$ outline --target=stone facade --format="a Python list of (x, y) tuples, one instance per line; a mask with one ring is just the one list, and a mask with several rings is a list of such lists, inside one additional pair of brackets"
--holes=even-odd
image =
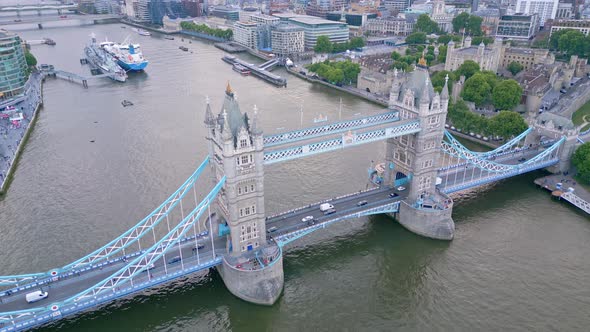
[(516, 48), (508, 47), (503, 49), (500, 67), (505, 68), (512, 62), (516, 62), (522, 65), (524, 70), (527, 70), (538, 64), (545, 64), (549, 65), (555, 63), (555, 56), (546, 49)]
[(357, 88), (373, 93), (385, 95), (388, 94), (391, 87), (393, 76), (392, 72), (383, 73), (371, 70), (366, 68), (362, 68), (357, 78)]
[(454, 17), (452, 14), (447, 13), (446, 9), (445, 0), (434, 0), (433, 3), (432, 13), (431, 13), (430, 17), (433, 21), (437, 23), (440, 29), (445, 32), (452, 32), (452, 21)]
[(489, 70), (497, 73), (499, 67), (501, 54), (502, 54), (502, 43), (501, 39), (496, 39), (491, 47), (487, 47), (482, 43), (476, 47), (471, 45), (471, 37), (466, 37), (464, 41), (463, 46), (459, 48), (455, 48), (455, 43), (451, 40), (448, 44), (447, 51), (447, 55), (445, 63), (445, 70), (453, 71), (460, 67), (466, 60), (471, 60), (477, 62), (479, 65), (481, 70)]

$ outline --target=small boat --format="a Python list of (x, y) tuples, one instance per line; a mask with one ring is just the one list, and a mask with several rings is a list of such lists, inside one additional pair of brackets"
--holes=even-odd
[(145, 36), (151, 36), (151, 33), (148, 31), (138, 28), (133, 28), (132, 30), (136, 32), (140, 35)]
[(123, 100), (121, 103), (123, 107), (131, 106), (134, 104), (131, 101), (127, 100)]
[(188, 52), (188, 48), (184, 46), (180, 46), (179, 49), (181, 49), (181, 50), (186, 52), (187, 50)]
[(50, 45), (52, 46), (56, 45), (56, 42), (53, 40), (49, 38), (44, 38), (44, 42), (46, 45)]
[(328, 119), (327, 115), (325, 116), (324, 116), (320, 114), (319, 116), (313, 119), (314, 124), (315, 123), (319, 123), (328, 121)]
[(234, 63), (233, 68), (233, 70), (240, 73), (241, 75), (246, 76), (250, 74), (251, 72), (249, 69), (237, 63)]
[(167, 40), (174, 40), (175, 38), (171, 36), (164, 36), (163, 38)]

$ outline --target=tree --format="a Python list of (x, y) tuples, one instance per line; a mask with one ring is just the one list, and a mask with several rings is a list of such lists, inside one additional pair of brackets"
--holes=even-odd
[(25, 52), (25, 58), (26, 62), (29, 67), (33, 67), (37, 65), (37, 61), (34, 55), (27, 50)]
[(444, 63), (446, 60), (447, 52), (447, 48), (449, 48), (445, 45), (441, 46), (439, 46), (439, 54), (437, 57), (437, 61), (440, 63)]
[(333, 50), (333, 46), (328, 36), (322, 35), (317, 38), (316, 42), (316, 46), (314, 47), (314, 51), (317, 53), (331, 53)]
[(406, 43), (411, 44), (424, 44), (426, 41), (426, 34), (423, 32), (414, 32), (406, 37)]
[(414, 31), (423, 32), (427, 34), (438, 33), (439, 31), (438, 24), (432, 20), (430, 18), (428, 14), (421, 14), (418, 18), (415, 25)]
[(474, 75), (465, 81), (465, 85), (461, 94), (464, 100), (474, 102), (476, 106), (481, 106), (489, 100), (490, 95), (492, 91), (492, 87), (488, 83), (484, 75), (478, 74)]
[(399, 61), (401, 57), (401, 54), (397, 53), (399, 52), (393, 51), (391, 55), (391, 58), (395, 61)]
[(507, 67), (507, 69), (511, 72), (513, 76), (517, 74), (524, 69), (523, 65), (517, 62), (513, 61)]
[(456, 77), (459, 78), (459, 76), (463, 75), (467, 79), (468, 79), (480, 70), (479, 64), (477, 62), (470, 60), (466, 60), (456, 71)]
[(448, 86), (448, 92), (450, 95), (452, 91), (452, 87), (453, 79), (452, 80), (453, 73), (449, 71), (444, 70), (435, 73), (432, 75), (431, 80), (433, 86), (436, 91), (441, 92), (443, 87), (444, 87), (445, 82), (445, 78), (448, 74), (449, 77)]
[(456, 33), (460, 33), (463, 28), (467, 29), (467, 28), (469, 21), (469, 14), (465, 12), (463, 12), (458, 15), (452, 20), (453, 30)]
[(586, 183), (590, 183), (590, 142), (587, 142), (578, 147), (574, 153), (572, 157), (572, 164), (576, 167), (578, 176), (580, 180), (584, 181)]
[(480, 36), (483, 34), (481, 28), (482, 23), (484, 19), (480, 17), (475, 15), (470, 15), (467, 24), (467, 28), (469, 32), (472, 36)]
[(532, 48), (540, 48), (542, 49), (549, 48), (549, 38), (546, 37), (544, 38), (537, 39), (533, 41)]
[(490, 121), (490, 130), (493, 135), (503, 137), (507, 139), (511, 137), (515, 136), (521, 133), (526, 130), (528, 126), (522, 116), (515, 112), (509, 111), (500, 111), (499, 114), (494, 117)]
[(501, 82), (493, 89), (492, 98), (493, 103), (496, 108), (504, 110), (511, 110), (519, 104), (522, 96), (523, 90), (519, 84), (515, 80), (509, 79)]
[(354, 37), (352, 38), (351, 38), (348, 44), (349, 44), (349, 48), (352, 49), (363, 47), (365, 46), (365, 42), (363, 38), (361, 37)]

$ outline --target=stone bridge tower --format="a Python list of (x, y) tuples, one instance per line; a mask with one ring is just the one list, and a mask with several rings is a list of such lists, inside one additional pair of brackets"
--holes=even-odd
[(207, 128), (207, 137), (213, 180), (215, 184), (225, 175), (227, 180), (216, 201), (216, 205), (219, 218), (212, 231), (216, 237), (225, 237), (227, 255), (225, 255), (223, 265), (218, 269), (228, 289), (235, 295), (247, 301), (262, 304), (273, 304), (280, 295), (283, 287), (282, 257), (276, 244), (267, 242), (264, 203), (264, 151), (262, 131), (258, 124), (256, 106), (252, 118), (240, 111), (236, 96), (228, 83), (225, 93), (222, 109), (215, 117), (207, 101), (205, 124)]
[(411, 72), (399, 75), (396, 71), (390, 95), (389, 109), (398, 110), (401, 120), (419, 119), (421, 131), (415, 134), (388, 139), (386, 145), (386, 167), (385, 184), (397, 186), (408, 182), (408, 198), (401, 204), (398, 220), (401, 224), (410, 230), (421, 235), (437, 239), (449, 240), (453, 238), (454, 224), (451, 218), (452, 200), (436, 190), (436, 182), (439, 165), (440, 145), (444, 134), (447, 111), (449, 100), (448, 85), (446, 81), (441, 94), (434, 91), (424, 59), (421, 59), (419, 65)]

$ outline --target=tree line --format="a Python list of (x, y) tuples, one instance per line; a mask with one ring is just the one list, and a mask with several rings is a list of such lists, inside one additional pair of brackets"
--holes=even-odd
[(328, 36), (322, 35), (323, 36), (318, 36), (314, 50), (317, 53), (339, 53), (344, 52), (347, 50), (363, 47), (365, 46), (365, 40), (361, 37), (354, 37), (349, 40), (349, 42), (339, 43), (332, 43)]
[(193, 22), (183, 21), (180, 25), (183, 30), (195, 31), (196, 32), (203, 33), (208, 35), (213, 36), (227, 40), (231, 39), (233, 35), (233, 31), (230, 29), (225, 30), (223, 29), (211, 28), (205, 24), (197, 24)]
[(455, 127), (467, 133), (472, 132), (482, 134), (488, 136), (502, 137), (506, 139), (516, 136), (526, 130), (528, 126), (522, 116), (515, 112), (507, 111), (501, 111), (496, 116), (489, 118), (483, 117), (469, 110), (464, 101), (460, 100), (454, 104), (450, 104), (448, 110), (448, 118)]
[(358, 75), (360, 72), (360, 65), (349, 60), (343, 61), (337, 61), (331, 62), (327, 59), (326, 61), (312, 64), (307, 67), (309, 71), (313, 72), (333, 84), (349, 84), (356, 83)]

